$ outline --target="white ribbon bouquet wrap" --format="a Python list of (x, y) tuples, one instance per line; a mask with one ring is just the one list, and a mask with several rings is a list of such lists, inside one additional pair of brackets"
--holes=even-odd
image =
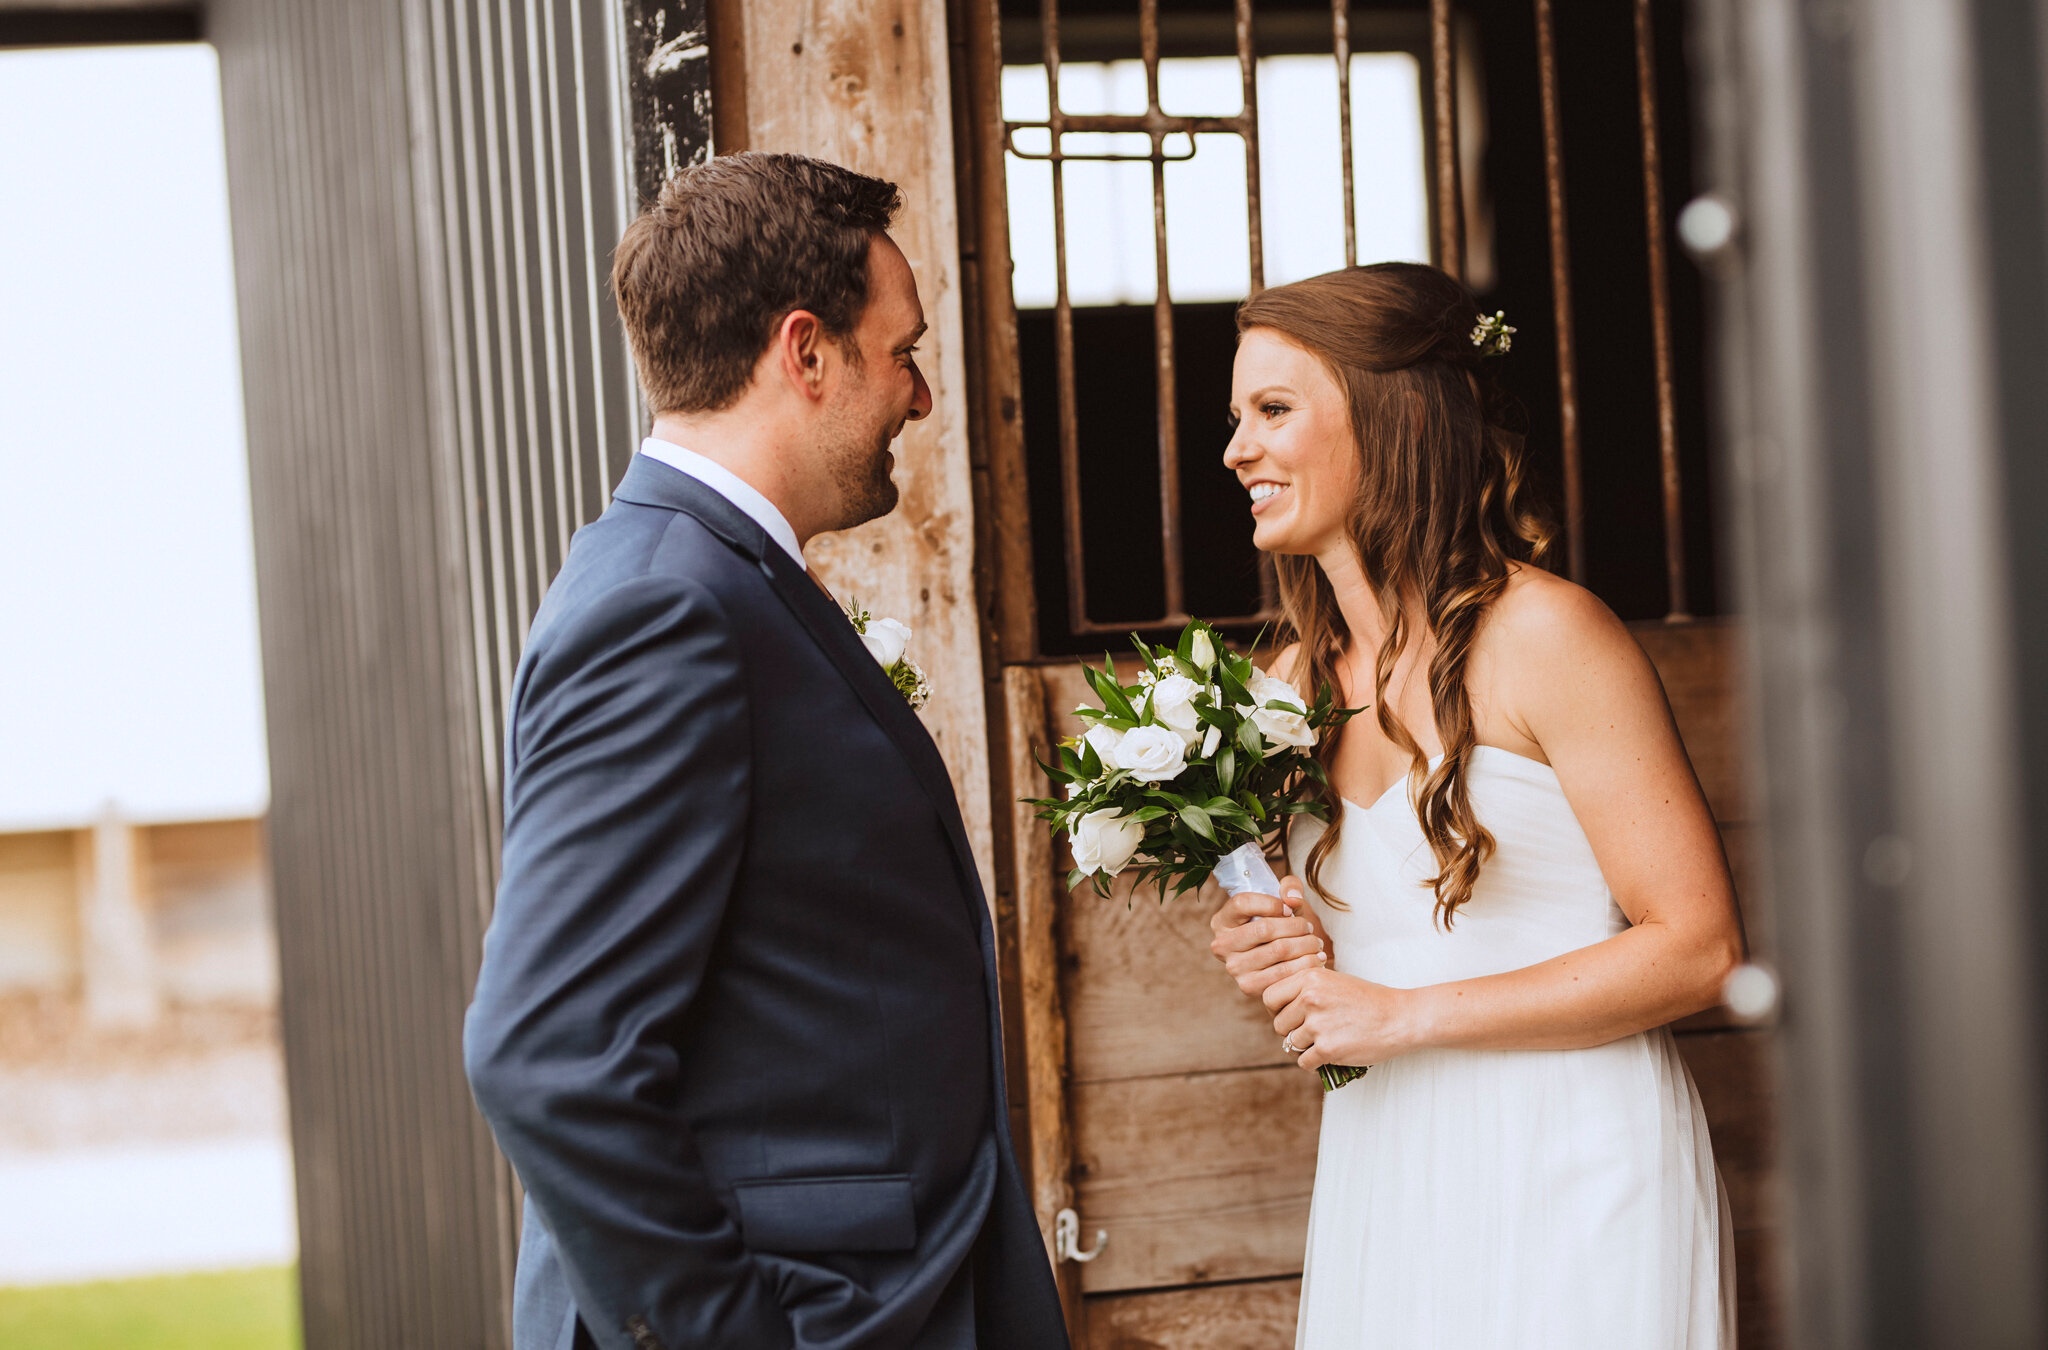
[[(1060, 745), (1055, 763), (1040, 765), (1065, 795), (1031, 800), (1041, 818), (1067, 833), (1075, 865), (1068, 878), (1071, 888), (1088, 881), (1099, 895), (1109, 896), (1113, 879), (1129, 870), (1140, 884), (1155, 883), (1162, 901), (1195, 888), (1212, 874), (1227, 893), (1278, 894), (1279, 883), (1265, 857), (1266, 842), (1295, 814), (1328, 819), (1327, 779), (1313, 751), (1320, 735), (1362, 710), (1337, 708), (1327, 685), (1311, 705), (1293, 685), (1262, 670), (1224, 645), (1210, 624), (1189, 622), (1175, 645), (1155, 647), (1132, 635), (1140, 660), (1134, 684), (1123, 684), (1112, 661), (1082, 671), (1102, 704), (1074, 710), (1087, 725), (1082, 735)], [(1325, 1065), (1320, 1071), (1326, 1091), (1363, 1075), (1363, 1069)]]

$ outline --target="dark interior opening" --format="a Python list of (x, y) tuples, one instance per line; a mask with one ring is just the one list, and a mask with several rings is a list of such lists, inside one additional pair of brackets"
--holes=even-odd
[[(1556, 40), (1578, 365), (1588, 586), (1627, 620), (1659, 619), (1667, 613), (1661, 481), (1632, 9), (1629, 0), (1590, 0), (1556, 8)], [(1484, 3), (1460, 9), (1475, 41), (1486, 108), (1485, 189), (1493, 210), (1496, 283), (1480, 297), (1487, 312), (1502, 308), (1520, 332), (1497, 370), (1528, 412), (1530, 454), (1540, 493), (1562, 526), (1562, 457), (1541, 113), (1533, 14), (1526, 3)], [(1092, 620), (1135, 624), (1160, 612), (1163, 602), (1151, 308), (1141, 304), (1074, 311), (1085, 575)], [(1234, 332), (1229, 304), (1175, 305), (1184, 561), (1189, 611), (1206, 616), (1248, 613), (1259, 605), (1259, 569), (1243, 494), (1221, 463)], [(1025, 429), (1041, 651), (1051, 656), (1101, 651), (1103, 635), (1074, 636), (1067, 601), (1052, 311), (1019, 314)], [(1701, 277), (1674, 247), (1670, 280), (1672, 342), (1690, 613), (1703, 616), (1722, 612), (1706, 425)], [(1679, 6), (1656, 5), (1658, 107), (1666, 215), (1674, 215), (1693, 194), (1691, 92)], [(1062, 3), (1063, 51), (1072, 60), (1137, 59), (1136, 8), (1125, 0)], [(1164, 55), (1232, 54), (1227, 2), (1161, 3)], [(1328, 49), (1328, 8), (1257, 7), (1254, 36), (1260, 53)], [(1353, 5), (1354, 49), (1412, 49), (1426, 4)], [(1005, 60), (1036, 63), (1038, 6), (1031, 0), (1004, 0)], [(1266, 215), (1285, 208), (1285, 184), (1265, 184)]]

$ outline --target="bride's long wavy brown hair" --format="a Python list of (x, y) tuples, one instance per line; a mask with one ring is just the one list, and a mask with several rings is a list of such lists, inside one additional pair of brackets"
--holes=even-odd
[[(1495, 842), (1472, 809), (1466, 776), (1476, 741), (1466, 670), (1474, 636), (1488, 607), (1507, 587), (1511, 562), (1542, 562), (1554, 530), (1528, 498), (1519, 410), (1500, 388), (1471, 336), (1479, 308), (1468, 288), (1436, 268), (1412, 263), (1385, 263), (1337, 271), (1264, 291), (1239, 307), (1237, 330), (1268, 329), (1319, 358), (1347, 394), (1360, 477), (1347, 526), (1387, 629), (1374, 661), (1374, 713), (1385, 736), (1410, 754), (1417, 814), (1436, 861), (1435, 916), (1447, 929), (1468, 899)], [(1307, 690), (1341, 686), (1338, 666), (1351, 635), (1327, 577), (1312, 556), (1275, 556), (1286, 635), (1300, 644), (1293, 676)], [(1386, 701), (1389, 678), (1410, 640), (1435, 639), (1428, 684), (1444, 757), (1434, 766)], [(1320, 892), (1321, 869), (1338, 841), (1345, 819), (1333, 788), (1321, 787), (1331, 824), (1310, 851), (1303, 871)], [(1340, 728), (1324, 738), (1317, 755), (1327, 766), (1343, 733)], [(1427, 632), (1413, 633), (1409, 613), (1419, 607)]]

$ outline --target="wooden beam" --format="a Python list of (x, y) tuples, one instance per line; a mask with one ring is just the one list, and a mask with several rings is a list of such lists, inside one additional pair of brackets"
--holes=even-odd
[[(1068, 1028), (1064, 1010), (1058, 930), (1061, 891), (1051, 835), (1029, 806), (1015, 800), (1010, 804), (1019, 996), (1028, 1122), (1028, 1170), (1035, 1208), (1073, 1329), (1078, 1314), (1079, 1266), (1057, 1260), (1053, 1239), (1055, 1215), (1074, 1204), (1071, 1127), (1068, 1104)], [(1014, 795), (1040, 790), (1030, 786), (1044, 781), (1037, 762), (1049, 757), (1043, 688), (1036, 669), (1012, 667), (1003, 672), (1007, 720), (1009, 780)]]

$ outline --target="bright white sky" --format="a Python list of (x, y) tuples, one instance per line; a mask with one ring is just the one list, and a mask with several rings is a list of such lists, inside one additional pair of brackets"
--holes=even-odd
[(261, 813), (268, 799), (250, 528), (217, 69), (210, 47), (182, 46), (0, 53), (0, 408), (0, 830), (83, 823), (110, 801), (136, 820), (204, 819)]
[[(1256, 64), (1266, 284), (1280, 284), (1343, 267), (1341, 148), (1336, 63), (1326, 55), (1264, 57)], [(1407, 53), (1354, 54), (1351, 75), (1354, 187), (1359, 262), (1429, 259), (1419, 67)], [(1199, 136), (1193, 158), (1165, 166), (1169, 291), (1176, 301), (1235, 301), (1249, 292), (1249, 258), (1243, 141), (1233, 134)], [(1078, 161), (1064, 168), (1069, 292), (1074, 305), (1150, 304), (1156, 291), (1150, 164)], [(1020, 308), (1051, 307), (1056, 295), (1051, 166), (1007, 156), (1015, 295)], [(1160, 104), (1169, 115), (1234, 116), (1242, 110), (1242, 80), (1236, 57), (1164, 59), (1160, 64)], [(1144, 113), (1145, 71), (1139, 61), (1061, 65), (1061, 106), (1068, 113)], [(1010, 121), (1045, 120), (1049, 94), (1043, 65), (1004, 67), (1003, 112)], [(1066, 152), (1146, 154), (1146, 135), (1068, 133)], [(1025, 128), (1015, 134), (1016, 149), (1036, 155), (1049, 150), (1049, 131)], [(1185, 154), (1186, 137), (1170, 137), (1168, 154)]]

